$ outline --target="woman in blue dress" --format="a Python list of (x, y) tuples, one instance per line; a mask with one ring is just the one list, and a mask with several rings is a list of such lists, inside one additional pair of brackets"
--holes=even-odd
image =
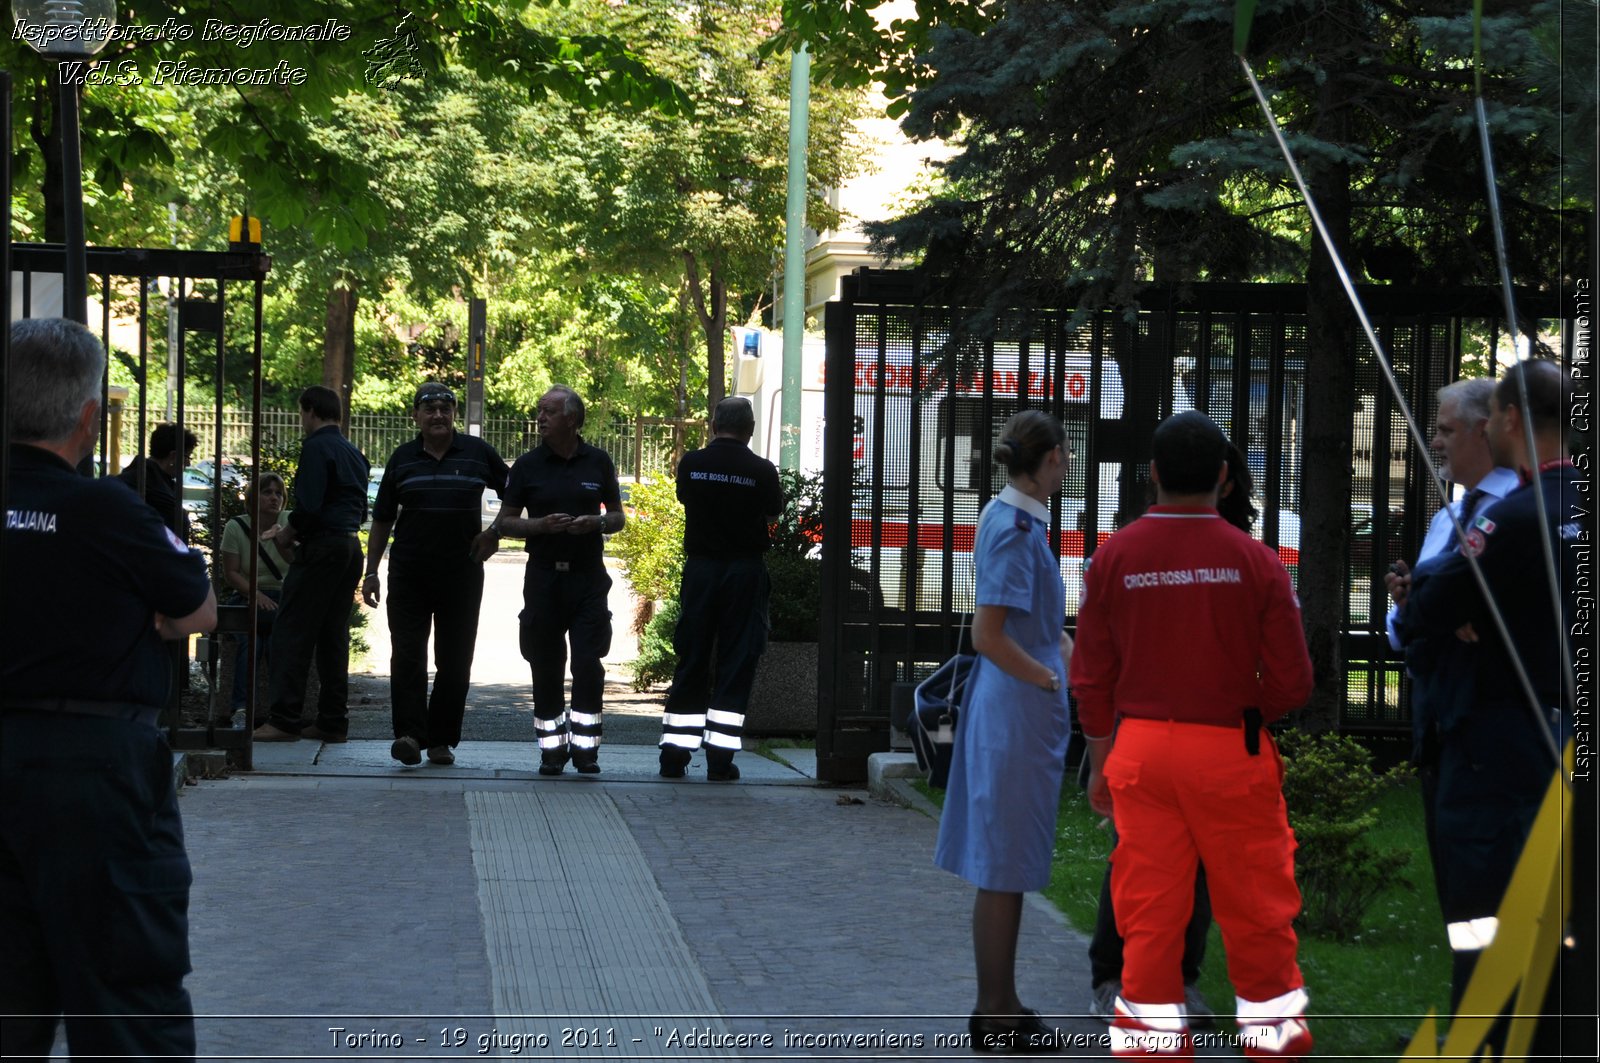
[(1065, 627), (1064, 589), (1057, 558), (1050, 546), (1048, 500), (1059, 488), (1067, 467), (1066, 434), (1058, 420), (1039, 410), (1027, 410), (1009, 419), (994, 454), (1009, 471), (1009, 485), (982, 511), (974, 551), (977, 590), (972, 635), (977, 657), (962, 703), (934, 863), (977, 886), (972, 925), (979, 999), (969, 1024), (974, 1050), (999, 1052), (1054, 1049), (1054, 1033), (1018, 999), (1013, 972), (1024, 893), (1048, 884), (1070, 723), (1065, 680), (1072, 646)]

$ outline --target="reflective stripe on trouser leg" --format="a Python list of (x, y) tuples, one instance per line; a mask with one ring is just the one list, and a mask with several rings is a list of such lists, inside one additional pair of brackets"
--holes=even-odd
[(741, 738), (745, 716), (741, 713), (732, 712), (713, 708), (708, 711), (705, 718), (704, 739), (706, 746), (737, 753), (742, 747)]
[(1181, 1003), (1153, 1004), (1133, 1003), (1118, 995), (1114, 1007), (1114, 1017), (1109, 1031), (1113, 1058), (1129, 1059), (1193, 1060), (1193, 1047), (1189, 1036), (1185, 1006)]
[(596, 751), (601, 744), (602, 724), (601, 711), (587, 712), (574, 709), (568, 711), (571, 728), (570, 741), (572, 750)]
[(1240, 1039), (1246, 1058), (1299, 1059), (1311, 1052), (1313, 1040), (1304, 1016), (1309, 999), (1304, 987), (1299, 987), (1268, 1001), (1251, 1001), (1236, 997), (1236, 1019), (1239, 1025)]
[(547, 719), (536, 717), (534, 721), (538, 746), (541, 751), (566, 751), (568, 743), (567, 726), (567, 713), (564, 711), (552, 719)]
[(1489, 946), (1495, 938), (1498, 927), (1498, 917), (1490, 916), (1448, 923), (1447, 930), (1452, 951), (1457, 952), (1478, 952)]
[(663, 731), (660, 746), (665, 747), (670, 746), (692, 751), (700, 748), (706, 724), (706, 713), (677, 713), (665, 710), (662, 717)]

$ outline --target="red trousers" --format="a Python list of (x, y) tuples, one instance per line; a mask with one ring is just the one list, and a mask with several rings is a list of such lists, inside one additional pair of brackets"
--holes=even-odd
[(1268, 1001), (1304, 985), (1296, 960), (1297, 939), (1291, 925), (1301, 906), (1294, 874), (1294, 842), (1281, 789), (1282, 762), (1268, 732), (1261, 731), (1259, 755), (1249, 756), (1241, 729), (1129, 718), (1122, 720), (1103, 771), (1112, 795), (1118, 843), (1112, 857), (1112, 894), (1118, 929), (1124, 939), (1123, 998), (1139, 1004), (1181, 1003), (1185, 998), (1181, 969), (1184, 930), (1191, 914), (1197, 862), (1204, 861), (1215, 920), (1222, 932), (1230, 979), (1238, 996), (1247, 1001)]

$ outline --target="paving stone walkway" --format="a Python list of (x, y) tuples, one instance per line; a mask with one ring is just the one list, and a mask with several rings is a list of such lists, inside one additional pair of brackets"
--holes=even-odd
[[(408, 771), (353, 759), (320, 772), (251, 775), (204, 782), (183, 791), (182, 805), (196, 878), (191, 911), (194, 995), (202, 1056), (259, 1059), (417, 1059), (464, 1055), (680, 1058), (688, 1056), (886, 1058), (968, 1056), (959, 1038), (975, 993), (968, 926), (972, 890), (929, 863), (937, 825), (923, 814), (853, 791), (776, 779), (728, 785), (615, 777), (549, 779), (494, 770)], [(1100, 1025), (1071, 1015), (1087, 997), (1085, 943), (1041, 901), (1026, 908), (1018, 976), (1024, 998), (1102, 1054)]]

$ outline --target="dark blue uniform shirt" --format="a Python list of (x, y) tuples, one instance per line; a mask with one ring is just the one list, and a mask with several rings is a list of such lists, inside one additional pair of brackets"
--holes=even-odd
[(443, 458), (436, 459), (426, 451), (421, 436), (397, 448), (387, 462), (373, 509), (374, 521), (395, 521), (390, 563), (418, 563), (467, 557), (473, 539), (481, 532), (482, 493), (487, 486), (503, 498), (509, 469), (495, 449), (481, 438), (457, 433)]
[(757, 556), (770, 549), (767, 518), (779, 512), (783, 504), (782, 488), (775, 467), (737, 439), (713, 439), (705, 448), (687, 453), (680, 461), (676, 478), (676, 495), (685, 508), (684, 548), (686, 556), (722, 559)]
[[(602, 503), (608, 512), (621, 510), (620, 487), (612, 460), (605, 451), (580, 441), (571, 459), (562, 459), (544, 443), (520, 457), (513, 465), (503, 497), (504, 506), (512, 513), (524, 508), (529, 519), (560, 513), (581, 516), (600, 515)], [(575, 535), (557, 534), (529, 536), (526, 549), (532, 559), (543, 562), (566, 562), (578, 567), (600, 567), (603, 563), (603, 536), (596, 534)]]
[[(1476, 517), (1468, 531), (1466, 549), (1476, 555), (1490, 589), (1506, 621), (1517, 652), (1543, 705), (1553, 707), (1564, 703), (1561, 644), (1541, 547), (1537, 507), (1544, 505), (1553, 538), (1558, 575), (1566, 589), (1577, 585), (1578, 552), (1572, 547), (1587, 542), (1592, 522), (1586, 515), (1588, 496), (1579, 489), (1579, 473), (1569, 464), (1545, 469), (1535, 481), (1519, 487)], [(1457, 628), (1470, 621), (1478, 636), (1474, 681), (1476, 705), (1522, 705), (1526, 701), (1465, 556), (1457, 553), (1418, 568), (1401, 620), (1406, 634), (1452, 639)], [(1560, 604), (1563, 625), (1572, 630), (1575, 596), (1563, 593)]]
[(357, 448), (344, 437), (336, 425), (326, 425), (306, 437), (294, 480), (295, 504), (289, 520), (301, 538), (307, 540), (327, 535), (346, 535), (355, 533), (365, 521), (367, 510), (367, 492), (370, 464)]
[(114, 478), (90, 479), (79, 476), (64, 460), (38, 447), (13, 445), (4, 536), (3, 662), (0, 666), (0, 698), (111, 701), (159, 707), (167, 703), (172, 661), (154, 627), (154, 614), (185, 617), (204, 605), (210, 585), (202, 556), (184, 546), (146, 503)]

